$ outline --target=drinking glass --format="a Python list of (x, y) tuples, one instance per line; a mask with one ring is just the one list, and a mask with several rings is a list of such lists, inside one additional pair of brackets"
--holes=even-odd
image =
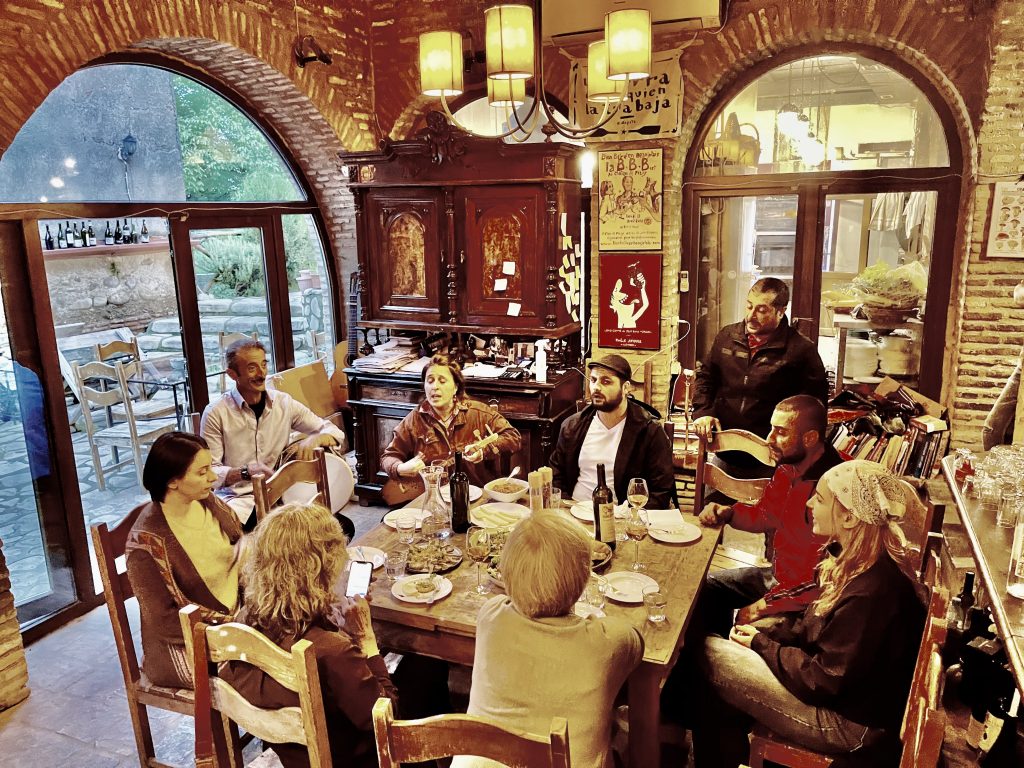
[(596, 609), (601, 610), (606, 606), (606, 595), (607, 587), (602, 582), (601, 578), (592, 574), (585, 589), (582, 599), (587, 603)]
[(1024, 599), (1024, 515), (1016, 523), (1012, 541), (1007, 579), (1007, 593), (1018, 599)]
[(395, 522), (399, 543), (407, 545), (412, 544), (415, 538), (416, 520), (413, 514), (409, 513), (404, 513), (397, 516)]
[(561, 510), (562, 494), (562, 490), (558, 488), (552, 488), (550, 492), (550, 509), (556, 511)]
[(630, 506), (626, 523), (625, 530), (627, 537), (634, 541), (634, 557), (632, 566), (632, 570), (637, 572), (646, 570), (646, 566), (639, 560), (639, 542), (646, 536), (648, 529), (648, 519), (646, 513), (642, 508)]
[(659, 624), (665, 622), (667, 618), (667, 599), (658, 586), (648, 586), (643, 589), (643, 600), (647, 613), (647, 617), (649, 621), (655, 624)]
[(385, 574), (390, 583), (394, 583), (405, 574), (406, 566), (409, 552), (405, 549), (392, 549), (386, 553), (385, 568)]
[(1000, 497), (995, 519), (996, 527), (1014, 527), (1017, 521), (1018, 513), (1018, 494), (1016, 481), (1006, 476), (1000, 484)]
[(491, 553), (490, 530), (475, 526), (471, 526), (467, 533), (467, 554), (476, 565), (477, 577), (476, 592), (482, 596), (490, 593), (490, 587), (481, 583), (481, 571), (485, 562), (489, 560)]
[(632, 478), (629, 482), (627, 489), (627, 499), (630, 505), (635, 508), (644, 508), (649, 498), (648, 487), (646, 481), (642, 478)]

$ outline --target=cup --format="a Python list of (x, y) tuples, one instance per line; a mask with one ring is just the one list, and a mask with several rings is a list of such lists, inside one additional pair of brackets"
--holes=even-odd
[(1024, 599), (1024, 518), (1018, 520), (1014, 532), (1011, 548), (1007, 579), (1007, 593), (1015, 598)]
[(399, 542), (408, 545), (413, 543), (415, 537), (416, 523), (415, 517), (410, 513), (397, 515), (395, 522)]
[(1018, 514), (1018, 496), (1016, 482), (1004, 482), (1001, 488), (999, 504), (996, 512), (995, 523), (997, 527), (1014, 527), (1017, 522)]
[(550, 509), (557, 511), (561, 509), (562, 495), (562, 490), (558, 488), (552, 488), (550, 492)]
[(398, 579), (405, 575), (408, 556), (408, 550), (404, 549), (394, 549), (386, 552), (385, 568), (385, 572), (388, 579), (393, 583)]
[(643, 600), (647, 613), (647, 620), (655, 624), (660, 624), (666, 621), (667, 617), (667, 599), (657, 586), (648, 586), (643, 591)]
[(594, 608), (600, 610), (604, 608), (606, 604), (606, 594), (607, 588), (599, 577), (592, 575), (584, 592), (583, 600)]

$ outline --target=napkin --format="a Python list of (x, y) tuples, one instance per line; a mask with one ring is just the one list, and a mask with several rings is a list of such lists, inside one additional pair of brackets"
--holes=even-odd
[(648, 509), (647, 514), (649, 523), (649, 527), (661, 529), (673, 530), (682, 528), (684, 521), (680, 512), (675, 509)]

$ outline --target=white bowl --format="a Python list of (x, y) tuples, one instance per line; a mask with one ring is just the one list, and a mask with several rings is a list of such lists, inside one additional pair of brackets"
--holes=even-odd
[[(485, 490), (490, 497), (496, 501), (512, 503), (517, 501), (526, 495), (529, 490), (529, 482), (516, 478), (499, 478), (484, 485)], [(513, 493), (504, 493), (493, 490), (493, 486), (497, 485), (503, 483), (511, 483), (517, 485), (519, 490)]]

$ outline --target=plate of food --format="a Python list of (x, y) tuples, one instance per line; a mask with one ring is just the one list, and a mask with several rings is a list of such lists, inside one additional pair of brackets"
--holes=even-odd
[(452, 592), (452, 582), (444, 577), (434, 575), (426, 576), (412, 575), (414, 576), (406, 576), (396, 580), (392, 587), (391, 593), (395, 598), (404, 602), (429, 604), (444, 598)]
[[(480, 499), (483, 494), (483, 489), (477, 486), (471, 484), (469, 487), (469, 498), (471, 503)], [(442, 486), (440, 489), (440, 494), (443, 500), (447, 503), (451, 503), (451, 497), (450, 486)]]
[(528, 507), (519, 504), (498, 502), (489, 502), (470, 510), (470, 520), (473, 524), (487, 528), (504, 528), (513, 526), (521, 520), (528, 516), (530, 512)]
[(422, 522), (425, 518), (429, 517), (431, 513), (427, 510), (421, 508), (411, 507), (406, 507), (393, 510), (389, 512), (383, 517), (382, 522), (389, 527), (393, 529), (397, 529), (396, 520), (405, 515), (412, 515), (416, 522), (415, 526), (418, 531), (421, 528)]
[(525, 496), (529, 489), (529, 485), (527, 481), (515, 478), (498, 478), (485, 484), (484, 488), (490, 497), (496, 501), (509, 503), (514, 502)]
[(606, 543), (594, 540), (591, 544), (591, 548), (592, 570), (597, 570), (604, 567), (611, 562), (614, 554), (612, 549)]
[[(581, 501), (573, 504), (570, 510), (571, 515), (582, 521), (592, 523), (594, 522), (593, 504), (590, 502)], [(627, 515), (628, 503), (623, 503), (615, 507), (614, 511), (616, 519), (624, 519)]]
[(385, 552), (378, 548), (366, 546), (351, 546), (346, 549), (349, 560), (353, 562), (368, 562), (372, 564), (374, 569), (379, 568), (384, 565), (386, 558)]
[(463, 556), (462, 550), (445, 542), (433, 540), (414, 544), (409, 550), (406, 569), (411, 573), (424, 573), (432, 571), (436, 573), (442, 573), (450, 571), (457, 567), (462, 562)]
[(627, 603), (642, 603), (644, 590), (651, 587), (657, 588), (658, 584), (654, 579), (644, 574), (630, 571), (620, 571), (607, 574), (604, 577), (608, 587), (607, 592), (607, 597), (618, 602)]
[(669, 525), (657, 526), (653, 524), (647, 529), (652, 539), (665, 543), (688, 543), (699, 540), (702, 535), (701, 527), (685, 521), (680, 521)]

